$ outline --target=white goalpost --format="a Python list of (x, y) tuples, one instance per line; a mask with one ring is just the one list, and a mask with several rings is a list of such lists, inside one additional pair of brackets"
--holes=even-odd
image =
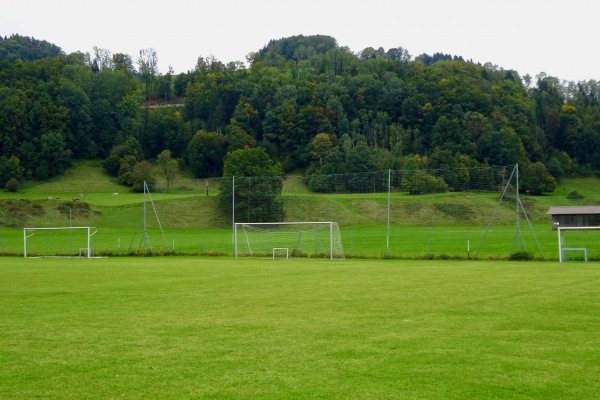
[(91, 258), (95, 255), (92, 247), (91, 238), (98, 232), (92, 227), (31, 227), (27, 228), (23, 228), (23, 253), (25, 258), (30, 257), (76, 257)]
[(558, 235), (558, 243), (559, 261), (560, 263), (567, 262), (568, 258), (567, 254), (575, 252), (582, 254), (584, 262), (588, 262), (588, 246), (591, 242), (596, 244), (598, 239), (597, 235), (593, 238), (573, 238), (578, 244), (574, 247), (565, 245), (565, 232), (569, 231), (573, 232), (578, 231), (596, 231), (600, 230), (600, 226), (579, 226), (577, 227), (557, 227)]
[(292, 257), (313, 257), (344, 258), (344, 251), (339, 227), (336, 222), (281, 222), (277, 223), (234, 223), (234, 254), (236, 259), (240, 256), (269, 256), (275, 259), (277, 255), (287, 258)]

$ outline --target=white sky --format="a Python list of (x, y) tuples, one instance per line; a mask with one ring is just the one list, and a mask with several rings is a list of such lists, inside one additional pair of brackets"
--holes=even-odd
[(494, 2), (479, 0), (414, 0), (410, 1), (378, 0), (308, 0), (293, 2), (270, 0), (240, 1), (197, 1), (171, 0), (167, 1), (109, 0), (12, 0), (0, 6), (0, 35), (9, 36), (14, 33), (54, 43), (66, 52), (91, 52), (94, 45), (114, 53), (127, 53), (136, 62), (141, 49), (152, 48), (156, 51), (161, 72), (166, 72), (170, 64), (177, 74), (193, 69), (199, 56), (213, 56), (223, 62), (244, 61), (247, 54), (261, 49), (271, 40), (297, 35), (326, 35), (334, 37), (340, 46), (346, 46), (356, 53), (367, 47), (382, 48), (404, 47), (414, 57), (423, 53), (432, 54), (438, 52), (461, 56), (466, 60), (483, 63), (489, 62), (505, 69), (514, 69), (523, 76), (528, 72), (533, 78), (542, 71), (563, 80), (600, 80), (600, 55), (596, 42), (600, 37), (600, 4), (592, 0), (507, 0)]

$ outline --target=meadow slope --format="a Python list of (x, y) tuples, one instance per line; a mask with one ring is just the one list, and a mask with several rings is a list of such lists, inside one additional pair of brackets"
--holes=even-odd
[[(112, 238), (106, 240), (106, 252), (115, 253), (116, 236), (130, 238), (141, 225), (142, 214), (147, 217), (147, 228), (152, 229), (161, 226), (166, 230), (169, 241), (178, 241), (180, 251), (203, 253), (210, 250), (219, 253), (231, 252), (231, 242), (226, 232), (231, 226), (230, 217), (219, 208), (217, 195), (220, 180), (192, 180), (187, 177), (180, 177), (169, 191), (155, 191), (147, 196), (131, 192), (103, 171), (99, 161), (79, 162), (59, 177), (43, 182), (26, 182), (18, 193), (0, 192), (0, 225), (2, 232), (15, 248), (21, 246), (18, 231), (27, 226), (93, 226)], [(499, 203), (499, 193), (445, 193), (413, 196), (402, 192), (391, 192), (389, 207), (387, 193), (337, 194), (311, 194), (297, 177), (289, 177), (284, 184), (283, 199), (287, 221), (336, 221), (342, 228), (345, 245), (347, 252), (355, 255), (380, 256), (390, 253), (390, 247), (382, 247), (390, 236), (395, 236), (393, 256), (429, 256), (431, 252), (453, 256), (457, 251), (449, 249), (432, 249), (432, 244), (452, 241), (456, 236), (460, 237), (460, 254), (464, 255), (467, 240), (475, 246), (488, 234), (487, 230), (490, 226), (503, 235), (498, 241), (510, 246), (516, 223), (516, 202), (514, 196), (508, 195)], [(542, 253), (555, 251), (555, 239), (550, 230), (550, 219), (546, 212), (549, 207), (557, 205), (584, 205), (597, 204), (600, 191), (600, 180), (591, 178), (578, 179), (565, 179), (552, 195), (542, 196), (521, 195), (521, 200), (527, 217), (520, 211), (521, 232), (541, 238)], [(420, 248), (416, 253), (411, 249), (400, 249), (411, 237), (418, 238)], [(537, 252), (538, 244), (530, 237), (524, 245)], [(576, 190), (583, 198), (578, 200), (569, 199), (568, 194)], [(361, 247), (376, 247), (374, 251), (361, 253)], [(80, 194), (84, 195), (77, 201), (71, 200)]]

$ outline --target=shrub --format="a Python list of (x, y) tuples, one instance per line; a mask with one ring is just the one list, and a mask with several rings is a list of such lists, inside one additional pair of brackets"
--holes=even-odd
[(17, 192), (19, 188), (19, 183), (17, 179), (13, 178), (12, 178), (6, 183), (5, 187), (7, 191), (12, 192)]
[(514, 261), (530, 261), (534, 259), (534, 254), (530, 252), (526, 251), (519, 251), (521, 252), (516, 252), (511, 254), (509, 258), (509, 260)]
[(568, 199), (575, 200), (580, 200), (584, 198), (584, 196), (580, 194), (576, 191), (571, 191), (567, 196)]

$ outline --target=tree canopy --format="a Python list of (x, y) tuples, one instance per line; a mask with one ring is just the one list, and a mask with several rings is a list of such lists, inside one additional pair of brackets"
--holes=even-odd
[(283, 174), (278, 164), (274, 163), (262, 147), (233, 150), (226, 156), (223, 174), (227, 179), (222, 180), (219, 196), (220, 204), (227, 215), (235, 203), (235, 222), (277, 222), (282, 221), (284, 216), (283, 203), (280, 197), (283, 184)]
[[(64, 54), (58, 46), (35, 39), (14, 35), (0, 40), (0, 156), (3, 180), (24, 178), (44, 179), (60, 173), (75, 159), (102, 158), (112, 174), (133, 173), (132, 161), (153, 160), (166, 149), (197, 177), (217, 176), (225, 172), (224, 163), (228, 154), (244, 148), (260, 148), (286, 172), (301, 171), (314, 176), (308, 183), (315, 190), (333, 191), (334, 185), (321, 176), (334, 173), (398, 168), (414, 157), (448, 169), (463, 165), (542, 164), (555, 180), (570, 174), (587, 175), (600, 173), (600, 85), (597, 81), (565, 82), (542, 73), (533, 78), (489, 64), (476, 64), (457, 56), (438, 53), (414, 58), (400, 46), (390, 49), (368, 47), (355, 54), (328, 36), (296, 36), (272, 41), (248, 57), (249, 65), (239, 62), (225, 64), (212, 57), (200, 57), (192, 70), (176, 75), (158, 73), (158, 54), (152, 49), (141, 49), (136, 65), (131, 56), (94, 48), (94, 54)], [(124, 153), (120, 151), (134, 139), (140, 146), (139, 154)], [(463, 176), (445, 176), (444, 181), (452, 191)], [(347, 184), (359, 187), (359, 181)]]

